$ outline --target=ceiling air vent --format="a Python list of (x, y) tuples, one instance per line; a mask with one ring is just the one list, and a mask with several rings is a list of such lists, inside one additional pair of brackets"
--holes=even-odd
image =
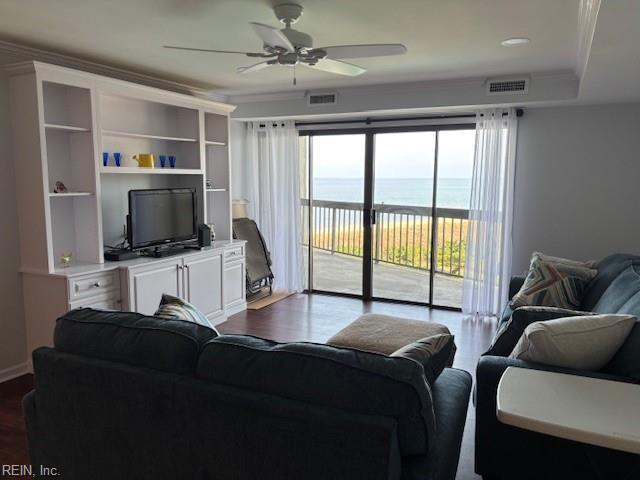
[(308, 106), (329, 105), (333, 105), (337, 104), (337, 93), (319, 93), (315, 94), (308, 94)]
[(512, 78), (508, 79), (490, 80), (487, 83), (487, 95), (520, 95), (528, 93), (529, 82), (529, 78)]

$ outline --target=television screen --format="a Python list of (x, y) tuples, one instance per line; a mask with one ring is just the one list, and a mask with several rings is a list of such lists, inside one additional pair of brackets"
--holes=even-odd
[(157, 189), (153, 190), (129, 190), (129, 227), (128, 240), (132, 249), (139, 249), (157, 245), (187, 241), (197, 238), (196, 211), (196, 194), (195, 189)]

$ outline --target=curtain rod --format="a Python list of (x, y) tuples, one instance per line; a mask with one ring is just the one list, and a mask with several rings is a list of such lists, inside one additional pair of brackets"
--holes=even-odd
[[(329, 121), (307, 122), (295, 122), (296, 127), (300, 126), (331, 125), (358, 123), (365, 123), (368, 125), (373, 123), (401, 121), (417, 121), (428, 120), (451, 119), (469, 118), (471, 119), (475, 118), (476, 114), (454, 114), (450, 115), (439, 115), (431, 116), (409, 117), (387, 118), (372, 118), (368, 117), (363, 119)], [(516, 116), (520, 117), (524, 115), (524, 110), (520, 108), (516, 108)], [(503, 115), (507, 115), (506, 111)]]
[[(272, 127), (276, 127), (281, 126), (281, 127), (285, 126), (285, 123), (277, 123), (275, 122), (271, 124)], [(264, 128), (268, 125), (264, 123), (260, 123), (259, 126), (259, 128)]]

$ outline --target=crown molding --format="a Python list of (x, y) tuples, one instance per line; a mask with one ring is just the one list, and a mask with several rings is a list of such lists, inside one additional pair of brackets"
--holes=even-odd
[(581, 82), (585, 72), (589, 58), (597, 21), (601, 0), (580, 0), (578, 22), (578, 41), (576, 61), (576, 73)]
[[(0, 39), (0, 51), (30, 60), (39, 61), (63, 67), (70, 68), (117, 79), (184, 94), (215, 101), (226, 102), (228, 97), (212, 92), (211, 90), (150, 75), (86, 60), (75, 57)], [(13, 72), (17, 73), (14, 68)]]

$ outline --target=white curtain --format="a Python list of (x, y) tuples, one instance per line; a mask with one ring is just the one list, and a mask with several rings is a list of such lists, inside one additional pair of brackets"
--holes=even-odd
[(511, 271), (513, 202), (515, 169), (515, 155), (517, 131), (517, 118), (515, 110), (498, 108), (481, 111), (476, 116), (476, 138), (474, 164), (471, 193), (463, 294), (463, 312), (475, 316), (490, 316), (497, 315), (506, 303), (508, 295), (508, 285)]
[(255, 220), (263, 235), (271, 254), (275, 288), (300, 292), (303, 288), (303, 263), (301, 243), (299, 164), (298, 134), (293, 121), (277, 122), (247, 122), (245, 142), (247, 186), (248, 208), (250, 217)]

